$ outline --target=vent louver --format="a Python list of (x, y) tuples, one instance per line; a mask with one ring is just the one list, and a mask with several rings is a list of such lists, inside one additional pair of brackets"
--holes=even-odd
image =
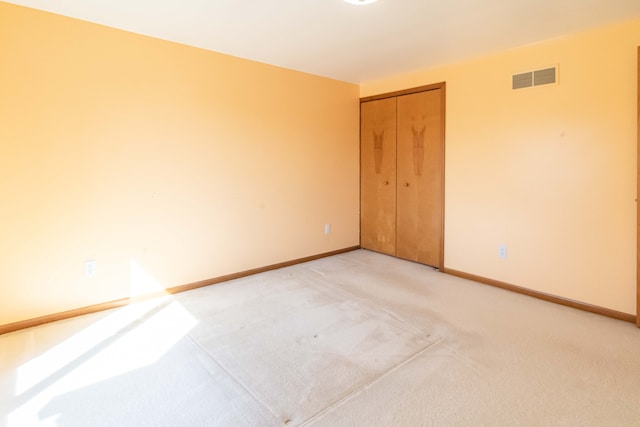
[(556, 83), (556, 67), (549, 68), (516, 74), (512, 76), (512, 89), (518, 89), (549, 84)]
[(528, 73), (523, 73), (512, 76), (512, 89), (519, 89), (533, 86), (533, 72), (526, 72)]

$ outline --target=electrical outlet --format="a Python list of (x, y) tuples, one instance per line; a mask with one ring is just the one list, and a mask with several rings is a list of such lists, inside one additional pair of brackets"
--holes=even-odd
[(498, 249), (498, 254), (499, 258), (504, 259), (508, 258), (507, 257), (507, 247), (504, 245), (500, 245)]
[(90, 278), (95, 276), (96, 274), (96, 261), (94, 260), (86, 260), (84, 264), (84, 271), (85, 277)]
[(331, 224), (328, 224), (328, 223), (324, 225), (324, 233), (325, 235), (329, 235), (331, 232)]

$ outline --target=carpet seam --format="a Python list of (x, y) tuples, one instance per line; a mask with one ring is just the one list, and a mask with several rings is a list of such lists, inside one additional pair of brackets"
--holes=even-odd
[(440, 337), (435, 341), (417, 352), (406, 360), (384, 372), (373, 380), (348, 393), (328, 406), (301, 423), (300, 426), (307, 426), (313, 423), (326, 414), (351, 400), (353, 398), (383, 379), (410, 363), (429, 350), (436, 346), (444, 340)]
[(202, 350), (202, 352), (216, 364), (234, 381), (243, 389), (260, 405), (273, 415), (275, 419), (281, 421), (281, 417), (280, 417), (264, 402), (255, 394), (242, 382), (232, 374), (230, 370), (221, 363), (216, 357), (211, 354), (193, 337), (189, 334), (188, 336), (195, 345)]
[[(422, 334), (429, 335), (429, 332), (403, 318), (401, 315), (384, 307), (371, 298), (357, 295), (347, 290), (343, 287), (337, 286), (333, 283), (328, 281), (322, 277), (317, 280), (331, 287), (349, 298), (370, 304), (384, 312), (395, 320), (408, 326), (409, 327)], [(323, 276), (312, 270), (308, 270), (321, 276)], [(315, 282), (310, 285), (315, 287)], [(301, 268), (305, 268), (303, 265)]]

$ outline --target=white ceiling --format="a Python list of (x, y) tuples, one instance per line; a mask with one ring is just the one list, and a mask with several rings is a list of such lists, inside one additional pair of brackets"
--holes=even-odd
[(354, 6), (338, 0), (17, 0), (9, 2), (155, 37), (349, 82), (359, 83), (414, 70), (457, 61), (513, 47), (537, 42), (613, 22), (640, 16), (640, 0), (380, 0), (368, 6)]

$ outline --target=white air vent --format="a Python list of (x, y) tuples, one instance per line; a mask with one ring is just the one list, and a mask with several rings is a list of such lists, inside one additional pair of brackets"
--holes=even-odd
[(518, 89), (549, 84), (556, 83), (557, 79), (557, 67), (553, 67), (522, 73), (516, 74), (512, 76), (512, 89)]

